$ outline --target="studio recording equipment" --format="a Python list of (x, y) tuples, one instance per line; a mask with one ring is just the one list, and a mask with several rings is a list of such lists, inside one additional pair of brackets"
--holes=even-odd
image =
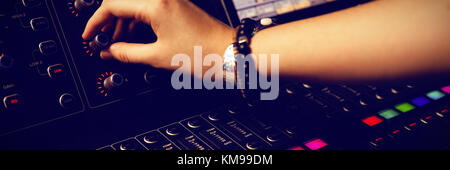
[[(0, 149), (70, 149), (133, 150), (340, 150), (353, 149), (372, 150), (395, 149), (450, 149), (450, 134), (447, 130), (450, 124), (450, 76), (428, 76), (397, 82), (358, 84), (324, 83), (304, 80), (281, 80), (279, 98), (274, 101), (257, 101), (249, 105), (240, 96), (220, 91), (196, 90), (174, 90), (170, 84), (171, 71), (138, 64), (128, 64), (100, 59), (99, 52), (113, 43), (111, 32), (99, 32), (90, 40), (83, 40), (81, 36), (88, 20), (101, 4), (102, 0), (1, 0), (0, 8)], [(261, 19), (270, 18), (278, 24), (304, 19), (359, 5), (367, 1), (347, 0), (192, 0), (195, 4), (219, 20), (235, 28), (243, 18)], [(139, 24), (134, 36), (129, 41), (138, 43), (151, 43), (158, 39), (149, 26)]]

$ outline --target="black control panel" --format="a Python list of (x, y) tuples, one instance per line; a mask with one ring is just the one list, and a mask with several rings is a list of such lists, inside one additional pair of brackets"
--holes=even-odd
[[(370, 149), (450, 149), (450, 136), (447, 130), (450, 126), (450, 78), (446, 74), (425, 76), (407, 80), (376, 83), (344, 84), (294, 80), (282, 80), (279, 99), (272, 101), (245, 101), (234, 91), (185, 90), (175, 91), (170, 86), (170, 72), (153, 68), (145, 65), (125, 64), (114, 61), (100, 60), (99, 51), (112, 43), (110, 32), (99, 32), (92, 40), (83, 40), (81, 36), (87, 21), (100, 4), (102, 0), (1, 0), (0, 11), (0, 149), (78, 149), (135, 150), (275, 150)], [(233, 25), (228, 11), (221, 0), (207, 1), (192, 1), (221, 21)], [(131, 42), (148, 43), (155, 41), (156, 37), (148, 26), (141, 25), (136, 37), (130, 38)], [(305, 12), (301, 16), (311, 16)]]
[[(100, 32), (91, 40), (82, 40), (81, 35), (88, 20), (92, 15), (101, 3), (101, 1), (93, 0), (54, 0), (48, 2), (50, 8), (54, 9), (56, 18), (60, 21), (57, 26), (61, 28), (64, 39), (67, 45), (68, 53), (73, 60), (82, 85), (85, 90), (88, 106), (92, 108), (103, 106), (122, 99), (128, 95), (142, 94), (153, 91), (158, 88), (163, 80), (158, 78), (159, 70), (153, 69), (148, 66), (136, 65), (125, 65), (114, 61), (106, 62), (98, 57), (101, 49), (107, 47), (112, 41), (109, 34)], [(139, 34), (140, 40), (135, 41), (146, 41), (150, 42), (155, 41), (156, 37), (152, 34), (147, 33)]]
[[(112, 41), (108, 33), (99, 32), (92, 40), (82, 40), (81, 35), (84, 27), (88, 19), (98, 7), (101, 1), (93, 0), (58, 0), (54, 1), (34, 0), (8, 0), (2, 2), (3, 23), (0, 65), (2, 106), (0, 109), (2, 113), (0, 134), (8, 133), (51, 120), (63, 117), (71, 114), (83, 112), (87, 108), (98, 108), (124, 99), (128, 97), (150, 93), (157, 90), (165, 82), (169, 82), (159, 77), (168, 77), (166, 72), (142, 65), (122, 64), (115, 61), (102, 61), (99, 56), (100, 48), (106, 48)], [(140, 39), (134, 39), (139, 42), (147, 41), (151, 42), (155, 40), (155, 35), (151, 33), (139, 35)], [(37, 109), (40, 114), (35, 114)]]
[(236, 104), (206, 112), (123, 140), (100, 148), (100, 150), (209, 150), (217, 149), (226, 150), (318, 150), (326, 149), (335, 150), (350, 149), (354, 150), (381, 149), (449, 149), (450, 138), (447, 132), (450, 124), (450, 88), (448, 80), (439, 82), (435, 80), (431, 86), (428, 81), (420, 82), (413, 81), (388, 85), (365, 85), (326, 84), (303, 82), (289, 84), (283, 88), (281, 96), (277, 101), (252, 105)]
[(70, 65), (71, 60), (66, 54), (64, 50), (64, 46), (55, 28), (55, 24), (50, 13), (51, 12), (44, 1), (40, 1), (24, 0), (25, 1), (2, 1), (2, 7), (5, 11), (1, 15), (9, 15), (1, 22), (6, 23), (2, 29), (2, 43), (0, 46), (1, 55), (0, 76), (0, 95), (2, 102), (0, 109), (1, 114), (0, 125), (0, 134), (2, 134), (41, 123), (50, 120), (70, 115), (75, 113), (82, 112), (85, 108), (82, 104), (81, 92), (76, 82), (76, 73)]

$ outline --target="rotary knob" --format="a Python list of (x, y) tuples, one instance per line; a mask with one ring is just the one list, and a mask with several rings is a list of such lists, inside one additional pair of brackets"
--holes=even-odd
[(93, 40), (89, 42), (89, 46), (93, 49), (96, 50), (100, 50), (104, 49), (110, 45), (111, 43), (109, 36), (105, 33), (100, 33), (96, 35)]
[(103, 84), (105, 88), (110, 90), (116, 88), (117, 88), (123, 85), (124, 83), (124, 78), (121, 74), (115, 73), (113, 74), (104, 80)]
[(94, 5), (95, 1), (96, 0), (75, 0), (74, 4), (75, 8), (79, 11), (81, 11), (85, 9)]
[(13, 67), (14, 59), (12, 57), (5, 54), (0, 54), (0, 69), (9, 69)]

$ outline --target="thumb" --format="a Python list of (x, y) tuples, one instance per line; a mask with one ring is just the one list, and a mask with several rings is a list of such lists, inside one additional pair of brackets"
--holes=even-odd
[(106, 60), (111, 59), (115, 59), (125, 63), (148, 63), (151, 57), (154, 53), (155, 48), (153, 44), (143, 44), (129, 43), (119, 42), (111, 45), (109, 49), (103, 50), (100, 54), (101, 58)]

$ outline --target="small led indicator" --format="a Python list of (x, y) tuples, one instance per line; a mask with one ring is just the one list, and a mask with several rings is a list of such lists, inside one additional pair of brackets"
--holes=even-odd
[(18, 99), (13, 99), (9, 102), (12, 104), (17, 104), (19, 102)]
[(59, 73), (63, 71), (62, 69), (58, 69), (54, 70), (55, 75), (56, 74)]

